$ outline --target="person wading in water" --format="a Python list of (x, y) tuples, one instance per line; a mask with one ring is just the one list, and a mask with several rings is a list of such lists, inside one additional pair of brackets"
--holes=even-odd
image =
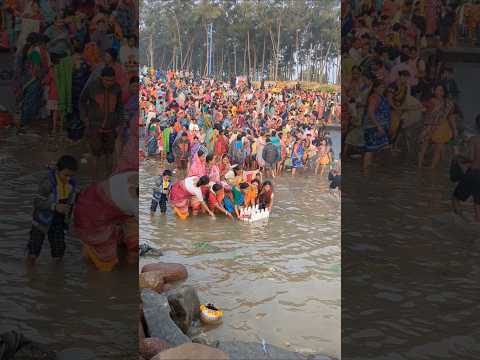
[(480, 223), (480, 114), (476, 118), (477, 135), (470, 138), (469, 143), (470, 156), (467, 162), (469, 166), (466, 172), (459, 182), (454, 191), (452, 203), (455, 213), (461, 214), (459, 201), (466, 202), (472, 195), (474, 201), (475, 221)]

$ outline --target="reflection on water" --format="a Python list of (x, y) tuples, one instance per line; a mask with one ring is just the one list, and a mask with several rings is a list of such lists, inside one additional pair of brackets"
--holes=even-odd
[[(362, 177), (360, 164), (355, 162), (343, 163), (344, 179), (342, 217), (342, 353), (351, 355), (347, 359), (480, 359), (480, 346), (475, 342), (480, 337), (478, 296), (480, 292), (479, 277), (479, 246), (473, 241), (480, 233), (480, 227), (475, 234), (471, 226), (458, 227), (438, 220), (444, 218), (449, 219), (450, 197), (453, 186), (449, 181), (447, 168), (436, 171), (424, 170), (418, 172), (412, 159), (394, 159), (393, 166), (381, 166), (367, 177)], [(471, 213), (471, 203), (466, 207)]]
[[(24, 264), (25, 248), (31, 223), (32, 199), (37, 189), (37, 183), (45, 173), (45, 165), (56, 160), (62, 153), (46, 153), (39, 136), (30, 134), (19, 139), (9, 131), (4, 130), (0, 135), (1, 148), (0, 155), (0, 237), (0, 332), (15, 330), (22, 332), (28, 337), (50, 345), (57, 350), (72, 347), (88, 348), (95, 352), (99, 359), (130, 359), (137, 355), (137, 326), (138, 298), (137, 294), (138, 280), (136, 269), (128, 271), (120, 269), (112, 273), (100, 273), (86, 265), (81, 255), (81, 246), (78, 240), (68, 236), (64, 263), (59, 265), (51, 263), (49, 242), (45, 240), (38, 264), (33, 270), (28, 271)], [(75, 153), (75, 148), (67, 151)]]
[[(161, 247), (165, 254), (160, 260), (185, 263), (190, 273), (188, 282), (195, 285), (202, 300), (214, 303), (226, 311), (223, 325), (207, 331), (207, 336), (212, 339), (248, 341), (264, 341), (284, 348), (305, 352), (319, 352), (338, 357), (340, 353), (340, 201), (329, 194), (327, 180), (312, 176), (299, 177), (293, 180), (288, 175), (275, 180), (275, 206), (269, 220), (251, 224), (228, 220), (220, 216), (215, 220), (203, 216), (182, 221), (174, 217), (170, 208), (167, 215), (150, 215), (149, 209), (154, 178), (161, 173), (160, 164), (153, 160), (147, 160), (140, 172), (140, 242), (149, 242)], [(146, 258), (146, 262), (159, 259)]]

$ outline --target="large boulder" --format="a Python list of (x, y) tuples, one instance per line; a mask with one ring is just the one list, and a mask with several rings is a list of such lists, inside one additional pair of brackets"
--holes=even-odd
[(224, 352), (214, 348), (209, 347), (205, 345), (197, 344), (193, 343), (189, 343), (173, 348), (164, 351), (155, 356), (150, 360), (190, 360), (194, 359), (205, 360), (229, 360), (229, 356)]
[[(278, 360), (308, 360), (311, 358), (299, 353), (292, 352), (272, 345), (266, 344), (265, 349), (261, 343), (247, 342), (241, 342), (237, 341), (233, 342), (228, 342), (218, 341), (216, 347), (229, 355), (231, 360), (243, 360), (247, 359), (264, 360), (269, 360), (273, 359)], [(323, 360), (333, 360), (327, 357), (322, 357)]]
[(175, 289), (174, 289), (165, 294), (172, 310), (171, 317), (183, 332), (187, 334), (194, 320), (199, 320), (200, 316), (200, 301), (196, 290), (191, 286), (185, 286)]
[(169, 283), (184, 280), (188, 277), (188, 273), (186, 267), (180, 264), (174, 263), (167, 263), (159, 262), (157, 263), (147, 264), (142, 267), (141, 273), (145, 273), (154, 271), (158, 271), (163, 273), (164, 282)]
[(161, 339), (157, 338), (146, 338), (139, 341), (139, 351), (142, 357), (149, 360), (159, 353), (169, 348), (169, 344), (165, 341)]
[(141, 273), (139, 276), (139, 285), (140, 289), (150, 289), (160, 293), (161, 292), (163, 291), (164, 281), (164, 276), (163, 278), (164, 273), (160, 271), (148, 271), (150, 272)]
[(149, 289), (144, 289), (141, 291), (141, 295), (143, 306), (143, 311), (146, 327), (147, 336), (159, 338), (164, 340), (173, 346), (177, 346), (191, 341), (177, 326), (170, 316), (171, 309), (166, 296), (162, 294), (159, 294)]

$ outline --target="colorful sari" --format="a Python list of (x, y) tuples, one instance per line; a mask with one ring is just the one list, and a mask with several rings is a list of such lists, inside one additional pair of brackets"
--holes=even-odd
[(420, 137), (420, 142), (429, 142), (437, 144), (444, 144), (451, 140), (453, 133), (449, 123), (448, 118), (454, 110), (454, 103), (448, 100), (441, 106), (435, 108), (433, 102), (430, 102), (427, 106), (426, 118), (424, 123), (424, 127)]
[(38, 116), (42, 104), (43, 92), (41, 81), (38, 76), (39, 72), (39, 68), (41, 65), (41, 57), (39, 52), (35, 50), (29, 52), (26, 58), (21, 60), (17, 75), (19, 79), (20, 87), (20, 97), (18, 100), (21, 111), (21, 125), (24, 126), (26, 125)]
[(215, 163), (211, 168), (208, 174), (210, 182), (219, 183), (221, 179), (220, 176), (220, 170), (219, 168)]
[(188, 172), (188, 177), (196, 176), (200, 177), (206, 175), (207, 173), (205, 163), (200, 160), (200, 158), (196, 152), (193, 157), (192, 162), (190, 168)]
[[(303, 146), (301, 142), (297, 142), (293, 145), (292, 158), (292, 167), (295, 168), (302, 168), (304, 165), (303, 161), (304, 151)], [(297, 155), (296, 157), (295, 153), (296, 151)]]
[(73, 229), (84, 245), (84, 249), (87, 256), (100, 271), (111, 271), (118, 262), (117, 251), (119, 243), (124, 243), (129, 251), (134, 251), (138, 246), (138, 223), (133, 215), (125, 213), (107, 194), (105, 181), (90, 186), (81, 193), (74, 209), (74, 225)]
[(368, 116), (368, 111), (365, 112), (363, 124), (365, 141), (365, 148), (367, 152), (375, 152), (389, 145), (390, 141), (388, 134), (390, 126), (391, 118), (391, 112), (390, 107), (386, 98), (381, 96), (379, 101), (376, 107), (374, 115), (377, 121), (384, 130), (384, 134), (381, 135), (378, 131), (377, 127), (369, 121)]
[(171, 129), (172, 128), (168, 127), (163, 130), (162, 135), (163, 152), (164, 154), (168, 154), (170, 151), (170, 139)]
[(194, 200), (197, 195), (192, 193), (188, 191), (185, 185), (185, 179), (175, 183), (172, 187), (169, 198), (169, 201), (174, 211), (182, 220), (186, 220), (189, 215), (189, 210), (191, 206), (194, 210), (198, 210), (200, 206), (198, 199)]

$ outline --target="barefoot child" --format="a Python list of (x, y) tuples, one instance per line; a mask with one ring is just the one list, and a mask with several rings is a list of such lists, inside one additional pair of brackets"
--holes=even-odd
[(65, 155), (58, 160), (55, 169), (49, 169), (47, 176), (40, 182), (38, 195), (34, 199), (34, 208), (32, 226), (30, 233), (30, 238), (27, 246), (28, 254), (28, 262), (33, 265), (40, 254), (45, 236), (47, 235), (50, 245), (52, 258), (59, 262), (63, 258), (65, 250), (65, 232), (72, 208), (76, 195), (76, 184), (73, 177), (77, 170), (78, 166), (76, 159), (71, 156)]
[(162, 214), (165, 214), (167, 209), (167, 199), (171, 189), (172, 185), (171, 176), (172, 178), (172, 172), (167, 169), (163, 173), (157, 180), (154, 187), (153, 191), (153, 195), (151, 203), (151, 212), (154, 213), (156, 212), (157, 206), (160, 206), (160, 210)]

